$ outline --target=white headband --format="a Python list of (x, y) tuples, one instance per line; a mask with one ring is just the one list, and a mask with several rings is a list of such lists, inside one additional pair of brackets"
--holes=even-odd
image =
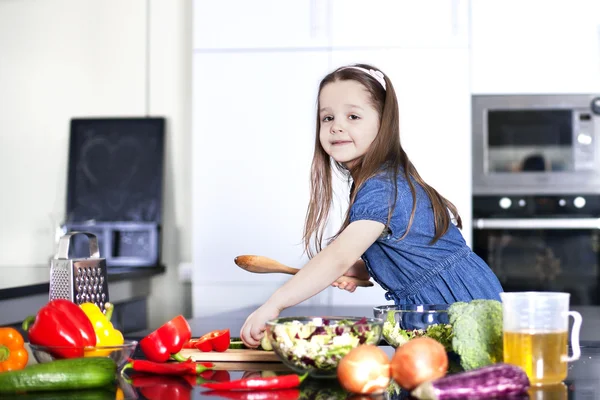
[(380, 83), (384, 90), (386, 90), (386, 85), (383, 73), (381, 71), (377, 70), (370, 69), (368, 70), (365, 68), (360, 67), (356, 66), (351, 66), (347, 67), (344, 67), (339, 70), (348, 69), (354, 69), (359, 70), (370, 75)]

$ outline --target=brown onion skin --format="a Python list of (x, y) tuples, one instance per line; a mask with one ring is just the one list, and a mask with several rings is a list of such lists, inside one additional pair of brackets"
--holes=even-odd
[(363, 394), (370, 394), (383, 393), (387, 388), (391, 380), (390, 360), (387, 354), (377, 346), (365, 344), (358, 346), (350, 351), (339, 363), (337, 370), (338, 379), (342, 387), (349, 392)]
[(394, 381), (404, 389), (411, 391), (417, 386), (426, 381), (434, 380), (442, 377), (446, 374), (448, 367), (448, 359), (446, 351), (443, 345), (435, 340), (427, 337), (419, 337), (411, 340), (397, 349), (391, 361), (391, 370)]

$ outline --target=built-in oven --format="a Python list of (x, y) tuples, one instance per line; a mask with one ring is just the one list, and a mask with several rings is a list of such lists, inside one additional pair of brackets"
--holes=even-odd
[(511, 194), (600, 193), (600, 94), (547, 94), (543, 95), (472, 95), (473, 191), (475, 195)]
[(555, 291), (570, 292), (572, 305), (600, 305), (600, 195), (505, 195), (473, 196), (473, 250), (488, 263), (499, 279), (505, 291)]

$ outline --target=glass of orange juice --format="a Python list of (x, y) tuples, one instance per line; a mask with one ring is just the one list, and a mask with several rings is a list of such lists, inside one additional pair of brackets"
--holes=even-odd
[[(553, 385), (561, 383), (567, 376), (567, 363), (579, 359), (580, 355), (579, 339), (582, 320), (581, 315), (575, 311), (569, 311), (569, 293), (553, 292), (504, 292), (500, 294), (503, 305), (503, 330), (504, 362), (521, 367), (527, 374), (532, 386)], [(573, 355), (568, 357), (568, 342), (569, 316), (573, 317), (574, 321), (570, 338)]]

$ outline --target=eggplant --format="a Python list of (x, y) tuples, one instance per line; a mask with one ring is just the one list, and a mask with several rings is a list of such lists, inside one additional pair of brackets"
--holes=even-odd
[(525, 394), (530, 386), (530, 382), (525, 372), (517, 366), (503, 363), (498, 363), (492, 365), (456, 374), (446, 376), (420, 385), (411, 392), (412, 397), (422, 400), (451, 400), (460, 399), (481, 400), (499, 397), (515, 396)]

